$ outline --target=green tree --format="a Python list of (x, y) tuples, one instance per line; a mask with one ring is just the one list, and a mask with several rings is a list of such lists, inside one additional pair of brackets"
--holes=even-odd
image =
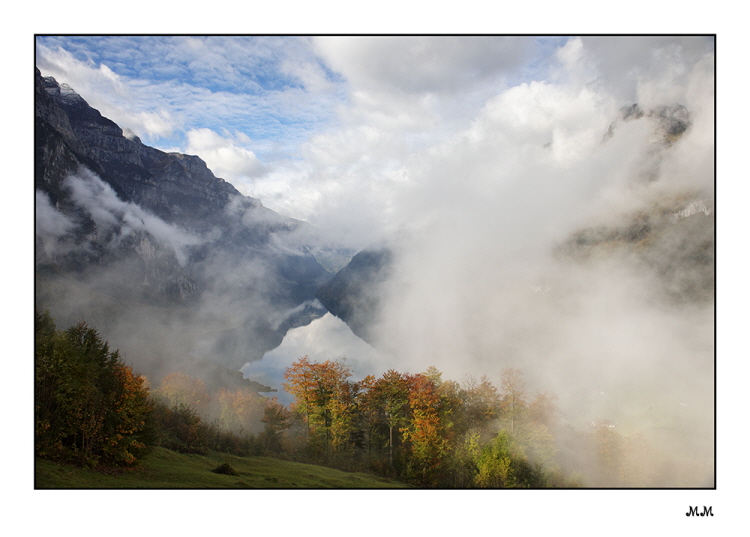
[(163, 400), (158, 400), (154, 407), (152, 421), (157, 431), (157, 444), (165, 448), (182, 453), (207, 455), (211, 442), (211, 431), (209, 426), (204, 422), (199, 414), (191, 406), (184, 404), (170, 405)]
[(507, 430), (502, 430), (490, 444), (484, 447), (477, 461), (477, 474), (474, 482), (478, 487), (487, 488), (540, 488), (544, 486), (544, 480), (537, 466), (530, 463), (523, 449)]
[(282, 451), (283, 447), (282, 442), (282, 433), (293, 425), (290, 412), (274, 398), (271, 398), (266, 401), (263, 418), (261, 420), (265, 425), (264, 431), (260, 435), (259, 439), (266, 450), (272, 452), (278, 453)]
[(148, 449), (146, 421), (152, 406), (144, 378), (136, 375), (121, 360), (117, 351), (112, 352), (96, 331), (82, 322), (64, 331), (57, 331), (49, 313), (36, 314), (35, 383), (35, 451), (38, 456), (73, 458), (81, 463), (94, 464), (101, 460), (110, 463), (131, 464)]
[(390, 368), (372, 387), (373, 400), (379, 412), (380, 421), (386, 425), (388, 432), (387, 440), (388, 462), (390, 467), (394, 467), (394, 457), (396, 445), (400, 440), (399, 434), (408, 422), (409, 398), (409, 384), (406, 376)]

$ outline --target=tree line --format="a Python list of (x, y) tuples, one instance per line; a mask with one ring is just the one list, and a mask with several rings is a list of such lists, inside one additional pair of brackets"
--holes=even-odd
[(264, 397), (246, 387), (221, 388), (210, 394), (201, 379), (177, 372), (166, 375), (154, 388), (145, 376), (135, 373), (95, 330), (83, 321), (65, 330), (58, 330), (48, 311), (35, 314), (34, 414), (35, 456), (84, 466), (105, 468), (134, 466), (157, 445), (184, 453), (204, 454), (211, 450), (242, 455), (268, 454), (280, 451), (278, 436), (284, 425), (279, 426), (287, 417), (284, 408), (273, 398)]
[(304, 356), (286, 369), (284, 389), (296, 398), (290, 408), (296, 427), (296, 444), (310, 460), (350, 469), (367, 468), (380, 474), (406, 480), (425, 487), (547, 487), (574, 486), (575, 482), (565, 479), (555, 461), (556, 450), (555, 441), (549, 427), (556, 418), (557, 409), (554, 396), (545, 392), (530, 396), (519, 369), (509, 368), (501, 370), (502, 390), (498, 390), (485, 376), (478, 380), (468, 378), (462, 383), (443, 379), (440, 371), (433, 367), (416, 374), (388, 370), (379, 378), (369, 375), (357, 383), (351, 380), (351, 372), (343, 360), (315, 362)]
[(562, 419), (554, 394), (530, 392), (519, 369), (508, 367), (501, 370), (499, 388), (486, 377), (465, 377), (461, 383), (447, 379), (434, 366), (415, 374), (390, 369), (378, 377), (371, 375), (355, 382), (345, 360), (314, 361), (305, 355), (286, 369), (284, 388), (295, 399), (288, 407), (242, 384), (207, 387), (202, 379), (180, 372), (169, 373), (153, 386), (145, 376), (135, 373), (86, 322), (58, 331), (48, 312), (35, 315), (35, 455), (93, 467), (128, 467), (136, 465), (155, 445), (185, 453), (204, 454), (211, 450), (245, 456), (267, 455), (354, 471), (366, 471), (428, 487), (503, 487), (648, 486), (651, 478), (644, 461), (654, 455), (644, 437), (620, 435), (607, 421), (598, 422), (581, 431)]

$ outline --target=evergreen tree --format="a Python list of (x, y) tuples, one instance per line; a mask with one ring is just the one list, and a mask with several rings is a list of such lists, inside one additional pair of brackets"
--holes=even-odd
[(131, 464), (148, 449), (147, 418), (153, 407), (143, 378), (134, 374), (131, 368), (122, 363), (117, 351), (112, 352), (96, 331), (82, 322), (64, 331), (56, 330), (49, 313), (36, 314), (35, 385), (35, 451), (38, 456), (72, 458), (83, 464), (95, 465), (99, 461), (121, 464)]

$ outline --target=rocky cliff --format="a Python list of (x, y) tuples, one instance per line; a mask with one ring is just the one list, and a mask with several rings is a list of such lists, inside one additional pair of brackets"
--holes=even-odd
[(52, 78), (45, 78), (36, 70), (35, 89), (36, 307), (50, 310), (61, 326), (84, 319), (103, 331), (103, 336), (137, 355), (142, 353), (149, 341), (160, 355), (186, 354), (197, 360), (219, 360), (239, 367), (277, 345), (289, 327), (305, 324), (326, 311), (315, 301), (314, 292), (332, 276), (314, 257), (324, 251), (320, 235), (309, 224), (276, 214), (220, 178), (215, 177), (200, 157), (162, 151), (148, 146), (88, 105), (74, 90)]

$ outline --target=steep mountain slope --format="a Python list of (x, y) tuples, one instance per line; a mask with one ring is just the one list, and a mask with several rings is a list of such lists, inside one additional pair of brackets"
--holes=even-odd
[[(607, 215), (601, 222), (594, 221), (570, 232), (567, 238), (557, 244), (551, 253), (557, 264), (550, 267), (546, 282), (528, 289), (529, 300), (539, 300), (533, 295), (548, 291), (555, 281), (561, 281), (570, 270), (583, 270), (595, 264), (600, 268), (610, 264), (630, 267), (653, 291), (652, 300), (672, 304), (710, 304), (714, 296), (715, 274), (714, 270), (715, 226), (712, 194), (687, 186), (680, 188), (670, 186), (661, 194), (627, 206)], [(349, 264), (319, 290), (316, 296), (329, 311), (346, 322), (355, 334), (375, 346), (388, 346), (388, 334), (379, 333), (384, 341), (377, 341), (378, 325), (386, 314), (382, 309), (386, 300), (388, 281), (400, 263), (401, 248), (391, 245), (375, 250), (366, 250), (356, 255)], [(602, 136), (601, 143), (604, 147), (628, 125), (639, 121), (649, 134), (648, 148), (633, 167), (630, 179), (633, 188), (658, 182), (661, 164), (674, 146), (692, 126), (691, 114), (686, 107), (678, 104), (646, 110), (635, 104), (624, 108)], [(409, 285), (421, 277), (419, 272), (407, 274), (401, 285)]]
[(380, 307), (381, 285), (388, 277), (392, 261), (392, 251), (387, 248), (360, 251), (349, 263), (317, 291), (316, 296), (329, 312), (346, 322), (352, 332), (368, 343), (373, 344), (373, 336), (369, 332), (377, 317)]
[(35, 80), (36, 298), (37, 308), (49, 309), (61, 326), (85, 319), (146, 370), (173, 361), (217, 361), (238, 368), (279, 344), (288, 328), (307, 323), (326, 312), (314, 299), (315, 290), (332, 276), (314, 257), (326, 252), (320, 234), (308, 224), (276, 214), (254, 199), (242, 195), (229, 183), (214, 176), (200, 157), (164, 152), (143, 144), (90, 106), (69, 87), (50, 78), (43, 78), (37, 69)]

